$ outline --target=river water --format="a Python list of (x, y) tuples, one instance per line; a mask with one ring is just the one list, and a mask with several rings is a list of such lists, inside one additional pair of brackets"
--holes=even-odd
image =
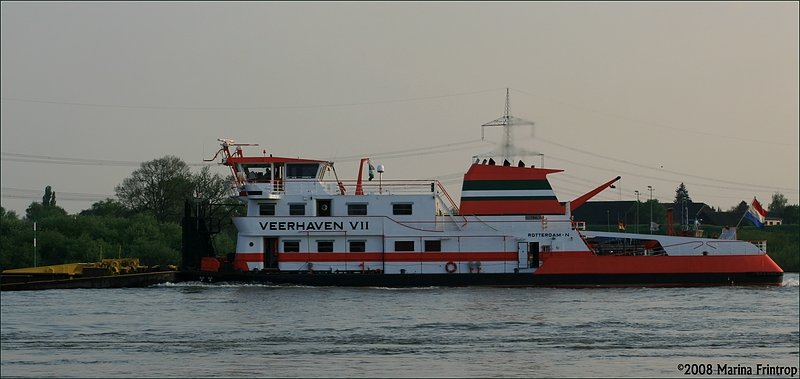
[(324, 288), (258, 285), (208, 285), (197, 283), (166, 284), (142, 289), (103, 289), (3, 292), (1, 298), (0, 375), (34, 377), (532, 377), (588, 377), (767, 376), (792, 377), (774, 369), (794, 368), (796, 375), (800, 348), (798, 273), (786, 274), (782, 287), (628, 288), (556, 289), (552, 288)]

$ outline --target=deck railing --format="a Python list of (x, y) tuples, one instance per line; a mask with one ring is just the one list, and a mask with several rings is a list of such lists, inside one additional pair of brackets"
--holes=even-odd
[(750, 242), (757, 246), (760, 251), (766, 254), (767, 252), (767, 240), (754, 240), (750, 241), (747, 242)]
[[(376, 181), (374, 180), (361, 183), (365, 195), (398, 194), (412, 194), (431, 193), (435, 191), (437, 180), (384, 180)], [(357, 181), (353, 180), (348, 180), (344, 181), (321, 181), (322, 185), (326, 188), (330, 188), (335, 192), (340, 192), (340, 188), (343, 188), (346, 194), (354, 194), (355, 192)]]

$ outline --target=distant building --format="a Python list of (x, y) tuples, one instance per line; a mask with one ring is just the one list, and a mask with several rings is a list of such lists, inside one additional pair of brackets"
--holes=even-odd
[(710, 208), (702, 210), (698, 215), (699, 220), (703, 224), (721, 226), (736, 226), (742, 218), (744, 212), (717, 212)]
[(768, 226), (782, 225), (783, 220), (781, 216), (775, 212), (768, 212), (765, 221), (765, 225)]

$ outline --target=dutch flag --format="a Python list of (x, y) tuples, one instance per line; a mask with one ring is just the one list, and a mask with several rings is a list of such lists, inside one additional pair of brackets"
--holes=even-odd
[(764, 227), (767, 211), (763, 209), (763, 208), (754, 196), (754, 198), (744, 217), (751, 221), (754, 225), (760, 229)]

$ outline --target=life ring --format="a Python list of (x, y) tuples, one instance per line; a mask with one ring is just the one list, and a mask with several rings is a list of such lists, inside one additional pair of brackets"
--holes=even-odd
[(320, 209), (323, 211), (327, 211), (328, 209), (328, 205), (326, 204), (324, 204), (320, 206)]
[(446, 263), (445, 268), (446, 272), (449, 273), (454, 273), (457, 269), (457, 265), (452, 261), (450, 261)]

